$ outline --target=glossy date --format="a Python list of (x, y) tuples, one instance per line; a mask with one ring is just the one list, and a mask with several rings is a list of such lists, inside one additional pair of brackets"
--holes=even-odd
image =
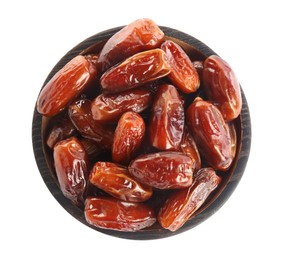
[(98, 63), (100, 70), (103, 72), (112, 66), (133, 55), (140, 52), (156, 48), (160, 46), (164, 38), (164, 34), (154, 22), (150, 19), (139, 19), (130, 24), (123, 28), (115, 34), (108, 40), (99, 54)]
[(154, 99), (152, 107), (149, 129), (150, 142), (152, 146), (161, 150), (178, 150), (181, 142), (184, 131), (185, 120), (183, 103), (179, 94), (175, 87), (173, 85), (165, 84), (159, 87)]
[(53, 155), (54, 159), (54, 163), (59, 184), (61, 190), (65, 197), (69, 198), (73, 203), (78, 204), (82, 203), (87, 181), (88, 175), (88, 162), (87, 155), (82, 145), (77, 138), (71, 136), (71, 138), (61, 141), (55, 145)]
[(222, 170), (227, 170), (230, 166), (232, 162), (232, 145), (230, 133), (227, 125), (223, 118), (221, 113), (218, 108), (211, 103), (210, 102), (197, 99), (189, 106), (186, 114), (189, 127), (197, 144), (200, 153), (205, 159), (209, 165), (215, 169)]
[(141, 155), (131, 162), (128, 168), (131, 175), (133, 176), (142, 183), (153, 187), (159, 189), (175, 189), (187, 187), (191, 185), (192, 181), (193, 174), (195, 170), (195, 161), (191, 158), (181, 153), (177, 152), (160, 152), (158, 153), (149, 154), (145, 155)]
[(209, 100), (213, 102), (217, 105), (223, 116), (226, 121), (230, 121), (238, 117), (240, 113), (242, 105), (242, 100), (241, 96), (240, 87), (236, 76), (234, 72), (231, 68), (229, 64), (219, 57), (215, 55), (212, 55), (206, 59), (203, 66), (203, 79), (205, 90)]
[(173, 232), (177, 230), (183, 226), (186, 222), (203, 204), (212, 191), (217, 188), (221, 180), (216, 174), (212, 168), (201, 168), (197, 173), (192, 185), (188, 188), (179, 190), (171, 194), (164, 204), (161, 208), (158, 214), (158, 221), (163, 228), (168, 229)]
[(50, 117), (57, 114), (61, 111), (71, 102), (84, 90), (88, 87), (89, 84), (93, 81), (96, 76), (97, 72), (95, 65), (83, 56), (79, 55), (70, 61), (52, 77), (50, 81), (44, 86), (38, 98), (37, 103), (37, 111), (43, 115)]
[(146, 83), (163, 77), (170, 73), (171, 69), (167, 61), (166, 54), (160, 49), (155, 49), (135, 54), (116, 66), (113, 67), (108, 70), (101, 76), (100, 81), (101, 86), (104, 93), (116, 93), (120, 92), (140, 86)]
[(138, 114), (134, 112), (125, 112), (121, 117), (119, 121), (114, 134), (114, 138), (112, 148), (112, 161), (122, 164), (127, 165), (136, 154), (141, 145), (144, 138), (145, 132), (145, 124), (143, 118)]
[(138, 113), (144, 111), (151, 103), (152, 98), (152, 94), (149, 89), (138, 88), (130, 90), (117, 94), (102, 94), (98, 96), (92, 101), (91, 106), (92, 115), (94, 120), (98, 122), (105, 123), (110, 123), (112, 124), (118, 121), (122, 114), (128, 111), (132, 111)]
[(171, 71), (168, 77), (176, 87), (177, 87), (183, 92), (188, 94), (194, 92), (199, 88), (200, 84), (199, 76), (190, 59), (183, 49), (177, 44), (170, 40), (166, 40), (161, 46), (161, 49), (165, 52), (168, 58), (168, 61), (171, 67)]
[(102, 190), (119, 199), (124, 201), (135, 202), (142, 202), (147, 200), (151, 197), (152, 193), (152, 189), (145, 185), (141, 184), (131, 177), (128, 172), (127, 167), (114, 163), (106, 162), (96, 162), (90, 174), (89, 179), (91, 183)]
[(85, 212), (84, 210), (85, 217), (88, 223), (102, 229), (108, 229), (122, 231), (133, 232), (153, 225), (156, 221), (154, 210), (145, 204), (141, 203), (130, 202), (126, 202), (113, 198), (99, 198), (91, 197), (86, 199), (85, 206)]

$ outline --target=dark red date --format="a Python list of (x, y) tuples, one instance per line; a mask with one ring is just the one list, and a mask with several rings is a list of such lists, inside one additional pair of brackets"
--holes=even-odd
[(111, 68), (102, 75), (100, 82), (102, 89), (103, 93), (116, 93), (120, 92), (140, 86), (148, 82), (153, 81), (157, 79), (165, 76), (170, 73), (171, 69), (167, 61), (166, 54), (160, 49), (156, 49), (147, 51), (136, 54), (127, 59), (118, 65)]
[(113, 143), (112, 148), (112, 161), (122, 164), (127, 165), (136, 154), (142, 143), (145, 133), (145, 124), (143, 118), (138, 114), (134, 112), (127, 112), (122, 115), (119, 121), (115, 131)]
[(115, 34), (108, 40), (99, 54), (98, 63), (102, 73), (112, 66), (133, 55), (139, 52), (148, 50), (153, 49), (160, 46), (164, 38), (164, 34), (159, 28), (152, 20), (148, 19), (139, 19), (128, 25)]
[(70, 199), (73, 203), (78, 204), (82, 203), (88, 177), (88, 165), (87, 156), (84, 148), (77, 138), (71, 136), (71, 138), (61, 141), (55, 145), (53, 154), (54, 158), (54, 163), (61, 191), (63, 192), (64, 196)]
[(219, 184), (221, 180), (216, 174), (212, 168), (203, 168), (198, 171), (194, 180), (193, 184), (188, 188), (179, 190), (171, 194), (164, 204), (161, 208), (158, 214), (158, 221), (163, 228), (168, 229), (173, 232), (177, 230), (182, 227), (193, 214), (201, 207), (213, 190), (215, 190)]
[(151, 117), (149, 127), (149, 133), (150, 141), (151, 145), (161, 150), (178, 150), (181, 142), (184, 131), (185, 118), (184, 113), (184, 109), (182, 100), (178, 92), (174, 86), (169, 84), (165, 84), (160, 86), (157, 92), (152, 106)]
[(242, 103), (240, 88), (238, 81), (235, 74), (227, 62), (214, 54), (206, 59), (204, 63), (203, 74), (203, 80), (205, 89), (208, 99), (215, 103), (219, 108), (223, 116), (226, 121), (230, 121), (238, 117), (241, 111)]
[(142, 203), (128, 202), (121, 201), (114, 198), (87, 198), (85, 204), (85, 217), (88, 223), (102, 229), (108, 229), (122, 231), (133, 232), (153, 225), (156, 221), (154, 210), (145, 204)]
[(94, 121), (91, 111), (91, 101), (85, 99), (81, 99), (76, 101), (70, 105), (68, 110), (70, 119), (79, 132), (86, 138), (92, 139), (94, 141), (103, 148), (107, 149), (111, 149), (113, 141), (114, 131), (109, 127), (103, 126), (98, 123)]
[(124, 201), (135, 202), (142, 202), (147, 200), (151, 197), (152, 193), (151, 187), (146, 186), (138, 182), (130, 176), (127, 167), (118, 164), (107, 162), (97, 162), (94, 166), (90, 174), (89, 179), (92, 184), (104, 191), (115, 197)]
[(142, 155), (132, 161), (128, 168), (131, 175), (135, 177), (140, 182), (158, 189), (175, 189), (187, 187), (192, 184), (192, 180), (193, 174), (195, 170), (195, 161), (191, 158), (181, 153), (177, 152), (161, 152), (152, 154)]
[(112, 124), (118, 121), (122, 114), (128, 111), (131, 111), (139, 113), (143, 111), (150, 105), (152, 98), (152, 93), (149, 91), (151, 90), (140, 88), (130, 90), (117, 94), (102, 94), (95, 98), (92, 102), (91, 107), (92, 114), (94, 120), (103, 123), (110, 123)]
[(78, 96), (81, 92), (87, 88), (89, 84), (93, 81), (96, 76), (97, 72), (96, 68), (93, 63), (88, 60), (84, 56), (78, 55), (70, 61), (52, 77), (50, 81), (44, 86), (38, 98), (37, 103), (37, 111), (43, 115), (50, 117), (58, 114), (62, 110)]
[(177, 44), (170, 40), (167, 40), (161, 45), (161, 49), (166, 53), (170, 65), (172, 70), (168, 76), (172, 83), (182, 91), (188, 94), (194, 92), (199, 88), (200, 84), (199, 76), (190, 59), (181, 47)]
[(196, 99), (188, 108), (187, 113), (187, 120), (191, 131), (196, 142), (201, 155), (203, 156), (209, 165), (215, 169), (223, 170), (227, 170), (230, 166), (232, 162), (232, 146), (230, 133), (228, 127), (223, 118), (221, 113), (218, 108), (211, 103), (200, 99)]

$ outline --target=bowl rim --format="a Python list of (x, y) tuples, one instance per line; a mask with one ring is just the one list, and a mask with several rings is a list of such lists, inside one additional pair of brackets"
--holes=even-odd
[[(232, 194), (242, 177), (249, 157), (251, 142), (251, 123), (249, 110), (247, 101), (241, 86), (242, 104), (242, 110), (240, 116), (242, 135), (242, 139), (241, 146), (239, 151), (238, 160), (233, 173), (227, 184), (215, 200), (206, 208), (187, 222), (182, 228), (174, 232), (165, 229), (159, 230), (149, 230), (145, 229), (138, 232), (122, 232), (113, 230), (101, 229), (95, 227), (87, 223), (80, 209), (71, 203), (62, 193), (59, 187), (53, 178), (45, 158), (42, 129), (42, 122), (43, 116), (37, 112), (36, 105), (34, 111), (32, 123), (32, 142), (35, 159), (40, 173), (44, 182), (53, 196), (65, 210), (78, 220), (91, 228), (103, 233), (120, 238), (144, 240), (162, 238), (172, 236), (186, 231), (198, 225), (208, 218), (221, 208)], [(86, 39), (74, 47), (61, 58), (48, 75), (41, 89), (50, 80), (52, 76), (70, 60), (76, 56), (84, 52), (93, 45), (109, 38), (115, 33), (120, 30), (124, 26), (119, 26), (96, 34)], [(175, 29), (164, 26), (159, 26), (166, 36), (178, 39), (190, 45), (202, 54), (206, 56), (217, 55), (214, 51), (202, 42), (190, 35)]]

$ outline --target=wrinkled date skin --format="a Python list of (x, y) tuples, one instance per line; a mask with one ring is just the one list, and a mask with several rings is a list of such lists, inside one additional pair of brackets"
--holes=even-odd
[(102, 89), (103, 93), (116, 93), (120, 92), (140, 86), (146, 83), (168, 75), (170, 73), (171, 69), (167, 61), (166, 54), (160, 49), (156, 49), (147, 51), (136, 54), (127, 59), (118, 65), (111, 68), (102, 75), (100, 82)]
[(149, 91), (151, 90), (140, 88), (130, 90), (117, 94), (102, 94), (98, 96), (92, 101), (91, 108), (92, 113), (94, 120), (103, 123), (114, 123), (118, 121), (122, 114), (128, 111), (131, 111), (139, 113), (145, 110), (151, 103), (152, 97), (152, 93)]
[(134, 112), (125, 112), (121, 117), (116, 128), (112, 148), (112, 161), (122, 164), (127, 165), (136, 154), (141, 145), (144, 138), (145, 132), (145, 123), (142, 117), (138, 114)]
[(186, 127), (181, 143), (180, 148), (180, 150), (181, 152), (195, 160), (196, 170), (199, 170), (201, 166), (201, 159), (198, 150), (197, 146), (194, 139)]
[(86, 138), (92, 139), (94, 141), (103, 148), (107, 149), (111, 149), (113, 140), (114, 131), (109, 127), (103, 126), (98, 123), (94, 121), (91, 111), (91, 101), (86, 99), (81, 99), (76, 101), (70, 105), (68, 110), (70, 119), (79, 132)]
[(99, 55), (98, 62), (99, 67), (102, 72), (106, 71), (107, 69), (121, 61), (139, 52), (145, 51), (159, 47), (164, 39), (164, 34), (159, 28), (152, 20), (148, 19), (139, 19), (128, 25), (112, 36), (106, 43), (101, 51)]
[(227, 125), (223, 118), (221, 113), (218, 108), (208, 101), (204, 101), (200, 99), (196, 99), (188, 108), (187, 113), (187, 119), (190, 129), (197, 144), (200, 153), (205, 159), (209, 165), (215, 169), (226, 171), (229, 168), (232, 162), (232, 145), (230, 133)]
[(131, 175), (135, 177), (140, 182), (158, 189), (175, 189), (187, 187), (192, 184), (192, 180), (193, 174), (195, 170), (195, 161), (191, 158), (181, 153), (177, 152), (161, 152), (157, 153), (149, 154), (145, 155), (141, 155), (131, 162), (128, 168)]
[(185, 120), (183, 103), (181, 98), (176, 88), (173, 85), (165, 84), (160, 86), (156, 94), (152, 107), (149, 129), (150, 142), (152, 146), (161, 150), (178, 150), (183, 136)]
[(65, 115), (63, 116), (62, 117), (60, 113), (60, 117), (56, 118), (54, 124), (49, 133), (46, 142), (49, 147), (49, 148), (53, 149), (56, 143), (63, 140), (68, 138), (77, 134), (77, 130), (76, 129), (70, 120), (68, 116)]
[(74, 203), (78, 205), (83, 202), (83, 197), (86, 187), (87, 180), (88, 176), (88, 166), (87, 155), (82, 145), (77, 138), (71, 136), (71, 138), (61, 141), (55, 145), (53, 154), (54, 158), (54, 163), (61, 191), (63, 192), (64, 196), (70, 199)]
[(87, 88), (89, 84), (93, 81), (96, 76), (97, 72), (96, 68), (93, 63), (88, 60), (84, 56), (78, 55), (70, 61), (52, 77), (50, 81), (45, 85), (40, 94), (37, 101), (37, 108), (38, 112), (45, 116), (51, 117), (57, 114), (62, 110), (78, 96), (81, 92)]
[(212, 55), (205, 60), (203, 68), (203, 79), (205, 90), (209, 100), (215, 103), (219, 108), (223, 116), (226, 121), (230, 121), (238, 117), (241, 111), (242, 105), (242, 101), (240, 89), (240, 86), (237, 79), (235, 74), (227, 62), (215, 55)]
[(158, 221), (163, 228), (168, 229), (173, 232), (177, 230), (183, 226), (186, 222), (203, 204), (206, 200), (210, 193), (217, 188), (221, 180), (216, 174), (212, 168), (201, 168), (197, 173), (193, 183), (189, 188), (179, 190), (171, 194), (164, 204), (161, 208), (158, 214)]
[(154, 210), (148, 206), (142, 203), (128, 202), (121, 201), (117, 199), (113, 198), (90, 198), (92, 197), (86, 199), (85, 206), (85, 217), (88, 223), (102, 229), (108, 229), (122, 231), (133, 232), (153, 225), (156, 221)]
[(165, 52), (168, 58), (168, 61), (171, 67), (172, 71), (168, 74), (168, 78), (172, 81), (172, 83), (182, 91), (188, 94), (194, 92), (199, 88), (200, 84), (199, 76), (190, 59), (188, 56), (180, 46), (172, 41), (168, 40), (161, 45), (161, 49)]
[(119, 199), (124, 201), (135, 202), (142, 202), (147, 200), (151, 197), (152, 193), (151, 187), (146, 186), (138, 182), (130, 176), (127, 167), (118, 164), (107, 162), (97, 162), (94, 166), (90, 174), (89, 179), (91, 183), (102, 190)]

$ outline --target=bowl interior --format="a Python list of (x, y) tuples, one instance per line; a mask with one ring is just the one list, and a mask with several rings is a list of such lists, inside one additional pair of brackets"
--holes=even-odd
[[(50, 125), (50, 119), (39, 114), (35, 107), (34, 114), (32, 132), (33, 143), (35, 158), (37, 162), (39, 170), (46, 184), (50, 191), (60, 204), (74, 217), (86, 225), (94, 229), (107, 234), (123, 238), (134, 239), (153, 239), (165, 237), (177, 234), (186, 231), (199, 224), (209, 217), (221, 207), (230, 196), (243, 175), (248, 158), (250, 148), (251, 132), (248, 104), (241, 88), (243, 103), (241, 115), (234, 121), (234, 126), (236, 131), (237, 141), (236, 155), (233, 163), (228, 172), (223, 173), (218, 172), (222, 177), (222, 181), (220, 185), (208, 198), (204, 204), (182, 228), (175, 232), (172, 232), (164, 229), (157, 223), (150, 227), (136, 232), (122, 232), (110, 230), (99, 229), (88, 224), (85, 219), (83, 209), (74, 205), (61, 193), (54, 168), (52, 152), (46, 144), (46, 138)], [(57, 64), (49, 74), (43, 86), (47, 83), (52, 76), (70, 60), (77, 55), (96, 54), (100, 51), (106, 41), (115, 33), (122, 28), (118, 27), (113, 29), (102, 32), (91, 37), (80, 43), (66, 54)], [(176, 30), (166, 27), (160, 26), (167, 38), (179, 44), (187, 53), (193, 61), (197, 60), (204, 61), (206, 57), (216, 53), (200, 41), (191, 36)], [(162, 197), (164, 193), (160, 192), (159, 196)]]

